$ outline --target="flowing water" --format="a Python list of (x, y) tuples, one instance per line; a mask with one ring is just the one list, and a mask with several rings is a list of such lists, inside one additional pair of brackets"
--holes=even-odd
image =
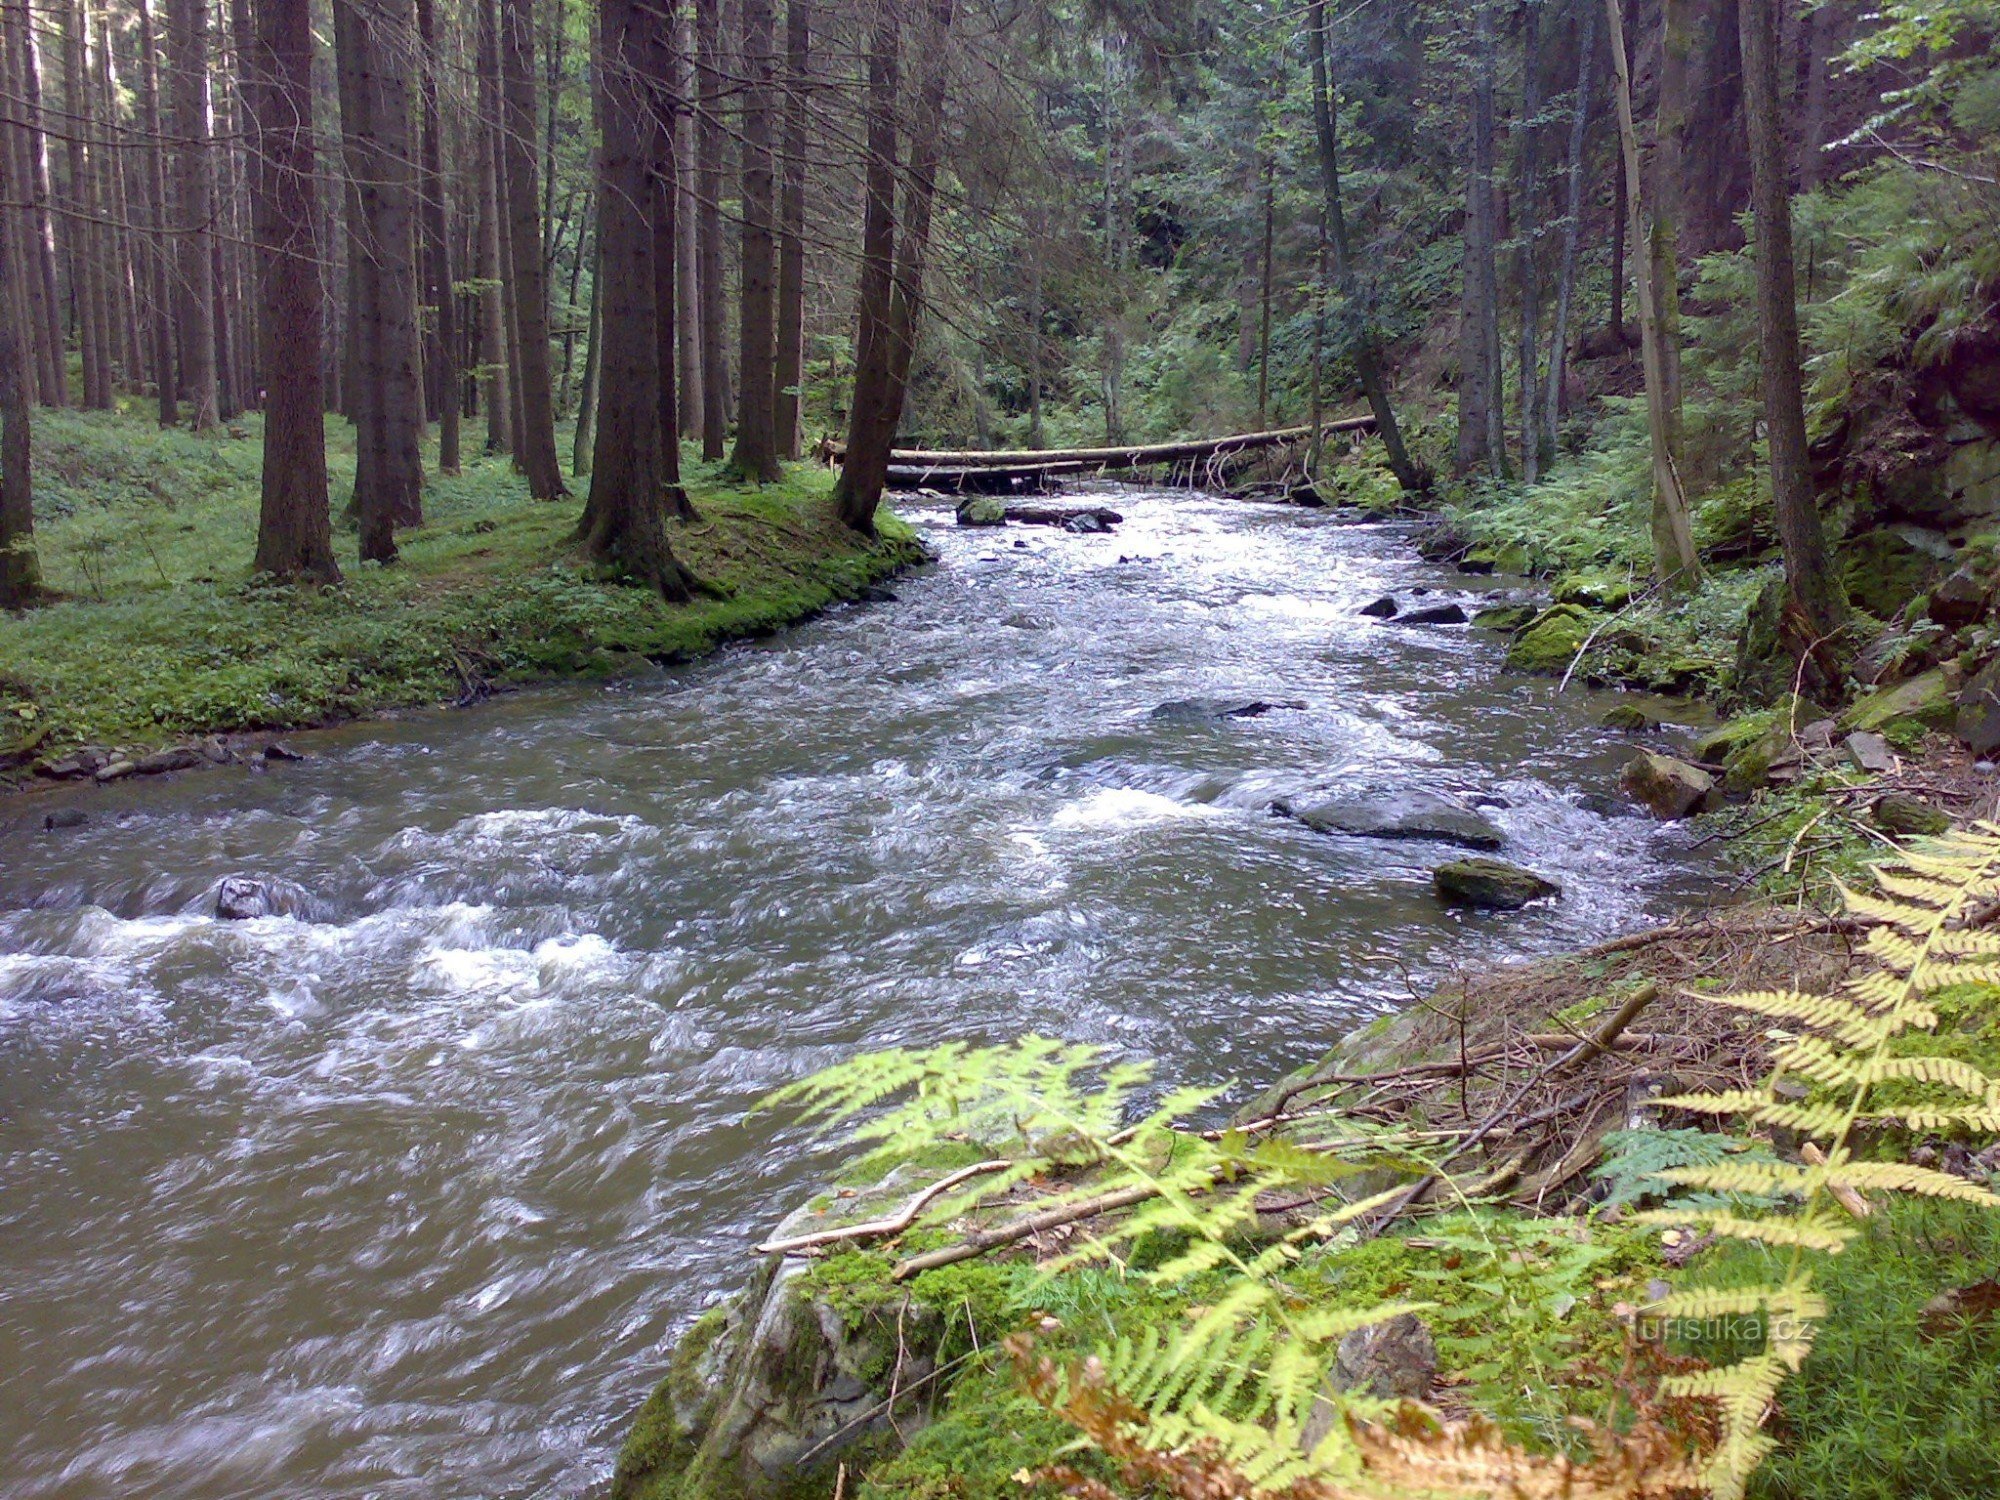
[[(1609, 797), (1626, 744), (1595, 727), (1602, 699), (1498, 674), (1498, 643), (1466, 628), (1381, 625), (1356, 613), (1377, 592), (1462, 591), (1466, 582), (1416, 559), (1397, 529), (1206, 498), (1117, 492), (1129, 521), (1112, 537), (954, 529), (947, 511), (918, 515), (942, 562), (896, 585), (900, 596), (632, 683), (553, 689), (320, 737), (308, 762), (79, 793), (87, 826), (44, 834), (47, 796), (0, 808), (0, 1493), (13, 1497), (583, 1496), (597, 1487), (677, 1328), (745, 1275), (748, 1245), (807, 1192), (829, 1155), (751, 1104), (771, 1086), (866, 1047), (1042, 1031), (1158, 1057), (1171, 1078), (1268, 1080), (1447, 969), (1576, 945), (1639, 924), (1703, 882), (1675, 833), (1628, 814)], [(1446, 913), (1428, 888), (1439, 846), (1320, 836), (1266, 811), (1287, 792), (1414, 786), (1491, 799), (1514, 858), (1563, 881), (1560, 902), (1502, 917)], [(314, 919), (215, 920), (213, 885), (238, 871), (290, 876), (318, 898)], [(1150, 710), (1194, 695), (1301, 702), (1254, 718), (1195, 721)]]

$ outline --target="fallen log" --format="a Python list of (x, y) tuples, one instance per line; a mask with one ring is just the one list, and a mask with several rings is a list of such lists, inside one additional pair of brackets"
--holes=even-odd
[(1105, 507), (1010, 504), (1005, 509), (1006, 520), (1020, 524), (1063, 527), (1088, 518), (1107, 528), (1120, 524), (1124, 518), (1121, 513)]
[[(942, 471), (1005, 469), (1019, 472), (1047, 470), (1051, 465), (1075, 465), (1075, 471), (1119, 469), (1200, 460), (1307, 440), (1311, 435), (1311, 426), (1295, 427), (1205, 439), (1158, 444), (1053, 450), (893, 450), (890, 457), (891, 468)], [(1360, 416), (1324, 423), (1321, 431), (1335, 434), (1373, 431), (1374, 417)], [(828, 439), (819, 446), (822, 460), (836, 464), (844, 459), (845, 444)]]

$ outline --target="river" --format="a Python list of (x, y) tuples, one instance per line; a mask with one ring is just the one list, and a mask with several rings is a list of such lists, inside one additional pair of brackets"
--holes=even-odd
[[(941, 562), (895, 584), (899, 596), (632, 682), (552, 688), (315, 737), (308, 761), (67, 794), (89, 823), (45, 834), (52, 795), (0, 807), (0, 1491), (11, 1497), (577, 1497), (598, 1487), (676, 1329), (745, 1276), (754, 1237), (804, 1195), (829, 1154), (752, 1104), (774, 1085), (866, 1047), (1044, 1031), (1156, 1057), (1175, 1080), (1270, 1079), (1447, 970), (1588, 943), (1662, 913), (1708, 878), (1680, 836), (1618, 806), (1614, 779), (1630, 744), (1596, 726), (1603, 697), (1499, 673), (1500, 642), (1464, 627), (1381, 624), (1356, 612), (1377, 593), (1455, 595), (1487, 585), (1419, 561), (1397, 527), (1203, 497), (1115, 491), (1128, 522), (1111, 536), (955, 529), (948, 510), (914, 511)], [(1416, 787), (1490, 799), (1513, 858), (1563, 882), (1561, 901), (1501, 917), (1446, 912), (1428, 887), (1439, 846), (1323, 836), (1267, 812), (1272, 798), (1315, 787)], [(243, 871), (290, 876), (324, 903), (316, 919), (215, 920), (214, 883)], [(1162, 702), (1204, 696), (1303, 703), (1219, 722), (1151, 713)]]

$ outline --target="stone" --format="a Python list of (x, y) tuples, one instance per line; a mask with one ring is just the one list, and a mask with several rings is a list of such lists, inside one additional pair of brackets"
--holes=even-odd
[(1006, 502), (999, 497), (979, 496), (963, 500), (956, 508), (957, 525), (969, 527), (996, 527), (1006, 524)]
[(180, 746), (155, 752), (140, 758), (136, 763), (137, 774), (152, 775), (191, 769), (204, 763), (204, 757), (197, 748), (186, 746)]
[(1885, 774), (1895, 770), (1896, 760), (1886, 739), (1880, 735), (1866, 732), (1855, 732), (1847, 736), (1844, 746), (1856, 766), (1863, 771), (1872, 774)]
[(1799, 743), (1805, 749), (1811, 751), (1829, 751), (1837, 740), (1838, 732), (1836, 720), (1822, 717), (1806, 725), (1799, 733)]
[(1085, 512), (1070, 518), (1063, 523), (1063, 531), (1075, 534), (1103, 534), (1112, 530), (1112, 523), (1106, 521), (1101, 514), (1094, 512)]
[(1658, 729), (1662, 721), (1634, 704), (1619, 704), (1604, 712), (1599, 721), (1604, 728), (1627, 733), (1638, 733)]
[(1408, 625), (1428, 624), (1437, 625), (1455, 625), (1468, 623), (1470, 618), (1462, 606), (1455, 603), (1423, 606), (1404, 612), (1394, 617), (1394, 623)]
[(1391, 619), (1399, 613), (1399, 605), (1393, 597), (1385, 595), (1362, 607), (1359, 612), (1362, 616), (1380, 619)]
[(1975, 623), (1985, 615), (1992, 592), (1991, 579), (1962, 566), (1942, 580), (1930, 594), (1927, 609), (1929, 618), (1948, 629), (1955, 629)]
[(216, 886), (215, 915), (222, 920), (249, 920), (273, 916), (312, 920), (318, 905), (309, 892), (294, 882), (276, 877), (228, 876)]
[(1486, 851), (1501, 849), (1506, 839), (1500, 829), (1482, 814), (1447, 796), (1421, 789), (1408, 789), (1372, 796), (1335, 796), (1319, 800), (1283, 799), (1272, 804), (1273, 813), (1297, 820), (1316, 832), (1369, 838), (1430, 840)]
[(1977, 755), (1986, 756), (2000, 749), (2000, 657), (1996, 657), (1975, 673), (1958, 694), (1953, 732)]
[(86, 825), (89, 820), (88, 816), (82, 809), (71, 807), (56, 810), (44, 816), (43, 825), (45, 830), (50, 832), (74, 829)]
[(1308, 483), (1300, 483), (1287, 492), (1286, 498), (1291, 504), (1305, 508), (1317, 509), (1326, 507), (1327, 501), (1315, 485)]
[(1633, 599), (1635, 591), (1630, 577), (1600, 572), (1582, 572), (1566, 576), (1557, 583), (1553, 592), (1554, 602), (1562, 604), (1573, 604), (1612, 610), (1622, 609)]
[(1438, 1355), (1432, 1333), (1416, 1314), (1404, 1313), (1383, 1322), (1353, 1330), (1339, 1342), (1333, 1379), (1337, 1390), (1361, 1392), (1382, 1399), (1422, 1399), (1428, 1392), (1438, 1370)]
[(1279, 709), (1303, 710), (1307, 705), (1301, 700), (1233, 700), (1213, 698), (1193, 698), (1163, 702), (1152, 710), (1150, 717), (1169, 722), (1194, 722), (1257, 717)]
[(1620, 779), (1621, 788), (1663, 822), (1677, 820), (1701, 812), (1715, 792), (1715, 780), (1703, 770), (1674, 758), (1642, 750), (1625, 767)]
[(1849, 540), (1840, 550), (1841, 577), (1850, 603), (1879, 619), (1891, 619), (1913, 598), (1927, 589), (1939, 570), (1936, 549), (1916, 527), (1891, 527), (1865, 533)]
[(136, 762), (130, 759), (120, 758), (107, 763), (95, 772), (94, 779), (100, 784), (106, 784), (123, 779), (137, 773), (138, 767)]
[(1945, 670), (1939, 667), (1891, 687), (1877, 690), (1858, 699), (1839, 719), (1842, 729), (1882, 733), (1900, 725), (1913, 725), (1928, 729), (1949, 729), (1956, 718), (1956, 709)]
[(1539, 615), (1519, 634), (1507, 654), (1507, 665), (1515, 670), (1559, 674), (1570, 667), (1594, 627), (1591, 615), (1580, 606), (1564, 604), (1553, 606)]
[(1472, 623), (1478, 628), (1510, 633), (1521, 629), (1534, 621), (1540, 612), (1536, 606), (1525, 604), (1500, 604), (1488, 606), (1477, 611), (1473, 617)]
[(52, 762), (47, 762), (37, 767), (37, 774), (49, 779), (60, 780), (81, 779), (92, 775), (93, 765), (85, 755), (73, 754)]
[(1878, 799), (1871, 811), (1875, 824), (1886, 831), (1910, 836), (1927, 837), (1941, 835), (1949, 830), (1952, 821), (1945, 813), (1919, 798), (1905, 793), (1892, 792)]
[(290, 762), (303, 761), (307, 757), (301, 752), (297, 751), (280, 741), (271, 741), (265, 745), (262, 751), (263, 759), (267, 761)]
[(1561, 894), (1560, 886), (1529, 870), (1496, 859), (1473, 858), (1448, 863), (1433, 870), (1433, 885), (1438, 898), (1447, 904), (1494, 910), (1517, 910), (1533, 901)]

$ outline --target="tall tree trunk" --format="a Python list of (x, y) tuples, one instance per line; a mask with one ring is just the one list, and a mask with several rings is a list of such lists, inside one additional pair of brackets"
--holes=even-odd
[[(1312, 67), (1314, 126), (1323, 193), (1325, 226), (1333, 261), (1335, 289), (1344, 304), (1372, 304), (1372, 299), (1362, 299), (1345, 218), (1340, 176), (1337, 101), (1330, 65), (1327, 29), (1330, 21), (1324, 0), (1313, 0), (1307, 16)], [(1356, 338), (1351, 358), (1392, 473), (1407, 493), (1428, 488), (1428, 478), (1409, 457), (1381, 366), (1378, 336), (1371, 317)]]
[(1679, 237), (1684, 204), (1684, 166), (1689, 104), (1690, 60), (1696, 41), (1693, 11), (1699, 0), (1661, 0), (1662, 54), (1650, 179), (1642, 196), (1651, 196), (1650, 225), (1646, 245), (1651, 274), (1654, 316), (1658, 330), (1658, 359), (1664, 388), (1670, 446), (1677, 462), (1681, 454), (1682, 396), (1679, 276)]
[(680, 465), (677, 365), (678, 223), (681, 165), (676, 156), (674, 127), (677, 108), (674, 29), (658, 16), (649, 16), (644, 28), (649, 128), (644, 138), (650, 157), (648, 218), (653, 239), (655, 386), (660, 463), (659, 481), (668, 515), (690, 521), (699, 519), (683, 487)]
[(1803, 193), (1815, 192), (1825, 179), (1829, 88), (1832, 66), (1847, 36), (1847, 18), (1842, 0), (1827, 0), (1809, 11), (1803, 61), (1805, 72), (1804, 100), (1799, 137), (1798, 179)]
[(516, 434), (516, 455), (535, 499), (551, 499), (567, 494), (555, 445), (548, 329), (546, 266), (543, 257), (536, 161), (534, 35), (531, 0), (500, 0), (500, 58), (504, 130), (502, 134), (503, 189), (507, 200), (511, 262), (510, 284), (518, 342), (521, 429)]
[(71, 211), (64, 223), (71, 298), (74, 307), (83, 378), (83, 405), (89, 409), (107, 409), (111, 406), (109, 376), (104, 348), (102, 271), (98, 244), (101, 230), (93, 169), (88, 153), (95, 148), (85, 53), (86, 21), (78, 0), (67, 0), (60, 9), (64, 109), (68, 117), (64, 131), (68, 179), (64, 193)]
[(697, 129), (691, 20), (685, 7), (677, 7), (673, 34), (674, 90), (680, 102), (673, 123), (680, 195), (676, 219), (678, 243), (676, 252), (678, 373), (680, 437), (698, 440), (702, 437), (706, 400), (702, 354), (703, 324), (699, 278)]
[(771, 131), (775, 89), (774, 21), (772, 0), (741, 0), (743, 55), (746, 79), (742, 118), (741, 183), (743, 211), (740, 239), (738, 395), (735, 445), (728, 467), (737, 478), (765, 484), (783, 477), (776, 452), (774, 414), (776, 286), (775, 282), (774, 183)]
[(421, 189), (425, 299), (433, 309), (433, 333), (424, 362), (427, 378), (435, 383), (439, 429), (439, 470), (448, 476), (459, 473), (461, 465), (460, 404), (458, 396), (458, 345), (442, 142), (438, 79), (444, 65), (436, 30), (433, 0), (415, 0), (421, 54)]
[(805, 281), (806, 154), (809, 147), (808, 91), (812, 17), (811, 0), (788, 0), (786, 12), (786, 51), (783, 162), (780, 225), (776, 356), (773, 400), (776, 447), (780, 458), (797, 459), (801, 453), (800, 389), (804, 371)]
[(39, 45), (26, 0), (4, 0), (7, 23), (20, 69), (22, 122), (26, 160), (23, 184), (28, 201), (28, 245), (31, 263), (23, 268), (23, 280), (30, 283), (29, 296), (42, 320), (35, 332), (34, 345), (39, 358), (36, 385), (43, 404), (54, 407), (68, 406), (69, 389), (51, 201), (50, 177), (40, 76)]
[(1763, 394), (1775, 515), (1784, 559), (1788, 601), (1781, 615), (1781, 637), (1813, 686), (1823, 690), (1837, 686), (1839, 675), (1832, 643), (1846, 619), (1846, 603), (1829, 557), (1809, 466), (1803, 398), (1785, 139), (1780, 117), (1775, 8), (1771, 0), (1739, 0), (1739, 32), (1744, 74), (1746, 122), (1752, 169), (1758, 314)]
[(215, 332), (212, 216), (215, 198), (210, 136), (207, 0), (168, 0), (167, 12), (173, 100), (178, 240), (178, 316), (181, 395), (189, 405), (188, 426), (197, 433), (212, 431), (220, 424)]
[(244, 86), (250, 110), (253, 229), (257, 247), (265, 382), (262, 487), (255, 570), (273, 576), (331, 582), (340, 578), (331, 543), (321, 350), (322, 289), (313, 126), (313, 34), (311, 0), (257, 0), (255, 37), (245, 59)]
[(148, 138), (143, 158), (150, 233), (146, 257), (150, 286), (152, 362), (160, 426), (171, 427), (178, 424), (178, 391), (173, 334), (171, 274), (172, 252), (167, 227), (172, 217), (166, 186), (165, 151), (159, 99), (158, 55), (149, 0), (138, 0), (142, 124)]
[(136, 387), (142, 379), (143, 345), (139, 325), (134, 267), (137, 260), (136, 218), (128, 180), (132, 143), (129, 129), (119, 129), (119, 102), (124, 94), (119, 78), (108, 9), (98, 14), (97, 81), (101, 114), (106, 123), (108, 160), (105, 167), (106, 204), (111, 220), (111, 247), (107, 261), (114, 327), (117, 337), (117, 379), (128, 387)]
[(1615, 174), (1612, 215), (1608, 326), (1616, 335), (1621, 347), (1627, 347), (1625, 328), (1625, 295), (1629, 278), (1627, 262), (1627, 237), (1631, 214), (1631, 187), (1628, 177), (1626, 160), (1622, 149), (1615, 153)]
[(469, 145), (475, 159), (479, 197), (478, 260), (481, 289), (479, 296), (479, 389), (486, 422), (485, 451), (490, 455), (512, 452), (512, 432), (505, 282), (507, 276), (499, 181), (494, 140), (499, 115), (497, 43), (490, 4), (481, 3), (478, 23), (478, 78), (479, 118)]
[(721, 115), (724, 87), (720, 59), (719, 0), (694, 0), (694, 18), (697, 115), (695, 125), (697, 164), (698, 227), (697, 232), (703, 392), (702, 447), (704, 460), (721, 460), (726, 450), (729, 400), (724, 289), (724, 253), (721, 209), (725, 140)]
[(592, 475), (597, 395), (601, 368), (602, 310), (602, 263), (593, 272), (586, 351), (572, 445), (572, 474), (580, 479)]
[(1270, 363), (1273, 307), (1275, 230), (1276, 214), (1275, 185), (1275, 162), (1271, 153), (1266, 152), (1262, 175), (1263, 185), (1261, 211), (1262, 233), (1260, 264), (1258, 369), (1256, 412), (1258, 430), (1266, 430), (1269, 426)]
[(1497, 210), (1495, 200), (1495, 31), (1491, 0), (1475, 0), (1471, 158), (1468, 169), (1458, 402), (1457, 468), (1461, 474), (1481, 470), (1497, 476), (1505, 471), (1504, 429), (1495, 440), (1505, 403), (1498, 376)]
[[(23, 373), (22, 321), (7, 304), (6, 293), (13, 286), (25, 301), (25, 276), (12, 263), (10, 237), (0, 234), (0, 609), (21, 609), (36, 602), (41, 592), (41, 577), (33, 527), (30, 414)], [(0, 149), (0, 202), (12, 201), (17, 190), (11, 180), (14, 166), (7, 150)]]
[(1542, 429), (1539, 441), (1544, 462), (1552, 462), (1557, 449), (1558, 425), (1563, 410), (1569, 328), (1581, 241), (1584, 172), (1586, 163), (1593, 74), (1595, 70), (1598, 12), (1593, 0), (1582, 0), (1582, 25), (1577, 78), (1567, 159), (1564, 235), (1555, 314), (1548, 359), (1547, 381), (1541, 409)]
[(689, 599), (692, 580), (674, 554), (666, 534), (658, 378), (656, 235), (650, 211), (657, 198), (650, 177), (658, 153), (650, 138), (661, 127), (652, 110), (647, 73), (658, 53), (652, 33), (662, 23), (659, 11), (640, 0), (600, 0), (599, 147), (599, 255), (603, 306), (601, 332), (602, 389), (590, 489), (579, 532), (588, 552), (622, 574), (655, 587), (670, 601)]
[(1518, 358), (1523, 479), (1530, 485), (1539, 482), (1543, 467), (1543, 425), (1539, 408), (1541, 373), (1539, 345), (1542, 293), (1539, 247), (1541, 175), (1540, 156), (1541, 114), (1540, 0), (1526, 0), (1522, 18), (1523, 99), (1519, 158), (1521, 181), (1515, 237), (1519, 245), (1517, 261), (1520, 320)]
[[(1653, 477), (1652, 529), (1658, 578), (1671, 587), (1692, 589), (1702, 577), (1675, 449), (1677, 423), (1671, 415), (1669, 382), (1664, 353), (1668, 331), (1657, 306), (1656, 269), (1653, 256), (1641, 255), (1634, 270), (1639, 303)], [(1627, 184), (1643, 182), (1620, 0), (1606, 0), (1610, 42), (1615, 68), (1615, 92)], [(1630, 191), (1630, 240), (1635, 245), (1646, 245), (1647, 235), (1642, 194)]]

